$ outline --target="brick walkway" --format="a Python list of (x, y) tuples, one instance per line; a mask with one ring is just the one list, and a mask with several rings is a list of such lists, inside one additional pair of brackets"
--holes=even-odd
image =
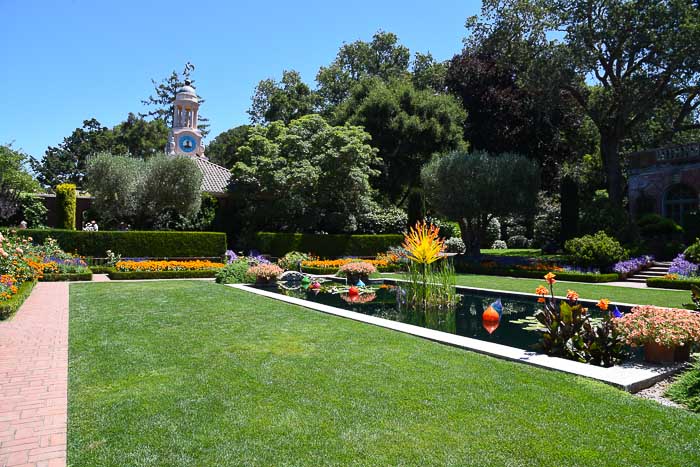
[(69, 285), (62, 282), (38, 283), (31, 295), (13, 318), (0, 324), (0, 467), (20, 466), (49, 467), (66, 466), (68, 341), (68, 323)]

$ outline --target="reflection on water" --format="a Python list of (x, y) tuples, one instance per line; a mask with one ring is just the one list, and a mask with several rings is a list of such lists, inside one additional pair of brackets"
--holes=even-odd
[[(365, 314), (464, 336), (511, 346), (527, 350), (533, 350), (539, 338), (538, 333), (533, 330), (532, 319), (538, 304), (532, 296), (500, 296), (484, 293), (467, 293), (460, 290), (461, 300), (456, 309), (450, 311), (440, 310), (415, 311), (400, 305), (397, 295), (398, 288), (380, 288), (362, 289), (360, 294), (350, 294), (346, 291), (337, 290), (333, 293), (328, 293), (328, 284), (324, 284), (324, 290), (314, 290), (297, 286), (279, 285), (273, 291), (286, 295)], [(483, 321), (484, 311), (500, 297), (502, 304), (501, 318), (495, 322)]]

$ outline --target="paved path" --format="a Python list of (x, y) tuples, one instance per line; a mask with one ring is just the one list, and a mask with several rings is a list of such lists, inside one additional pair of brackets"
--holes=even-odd
[(43, 467), (66, 466), (68, 348), (68, 326), (69, 284), (64, 282), (43, 282), (37, 284), (31, 295), (12, 319), (0, 323), (0, 467), (21, 466)]

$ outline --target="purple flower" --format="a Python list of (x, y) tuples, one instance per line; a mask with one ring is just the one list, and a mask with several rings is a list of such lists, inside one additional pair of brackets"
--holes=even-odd
[(227, 259), (227, 264), (230, 264), (237, 260), (238, 258), (234, 251), (232, 250), (226, 250), (225, 255)]
[(653, 263), (655, 257), (646, 255), (648, 256), (643, 256), (634, 258), (616, 263), (613, 267), (613, 271), (620, 274), (626, 274), (635, 273), (647, 267)]
[(681, 276), (687, 277), (697, 275), (698, 269), (698, 265), (686, 260), (684, 254), (679, 254), (672, 262), (669, 268), (669, 274), (677, 274)]

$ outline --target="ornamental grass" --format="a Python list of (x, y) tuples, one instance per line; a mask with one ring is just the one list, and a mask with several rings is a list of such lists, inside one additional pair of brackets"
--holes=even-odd
[(115, 267), (117, 271), (121, 272), (144, 271), (156, 272), (161, 271), (185, 271), (200, 270), (219, 269), (225, 267), (224, 263), (214, 262), (203, 260), (194, 260), (190, 261), (120, 261), (116, 263)]

